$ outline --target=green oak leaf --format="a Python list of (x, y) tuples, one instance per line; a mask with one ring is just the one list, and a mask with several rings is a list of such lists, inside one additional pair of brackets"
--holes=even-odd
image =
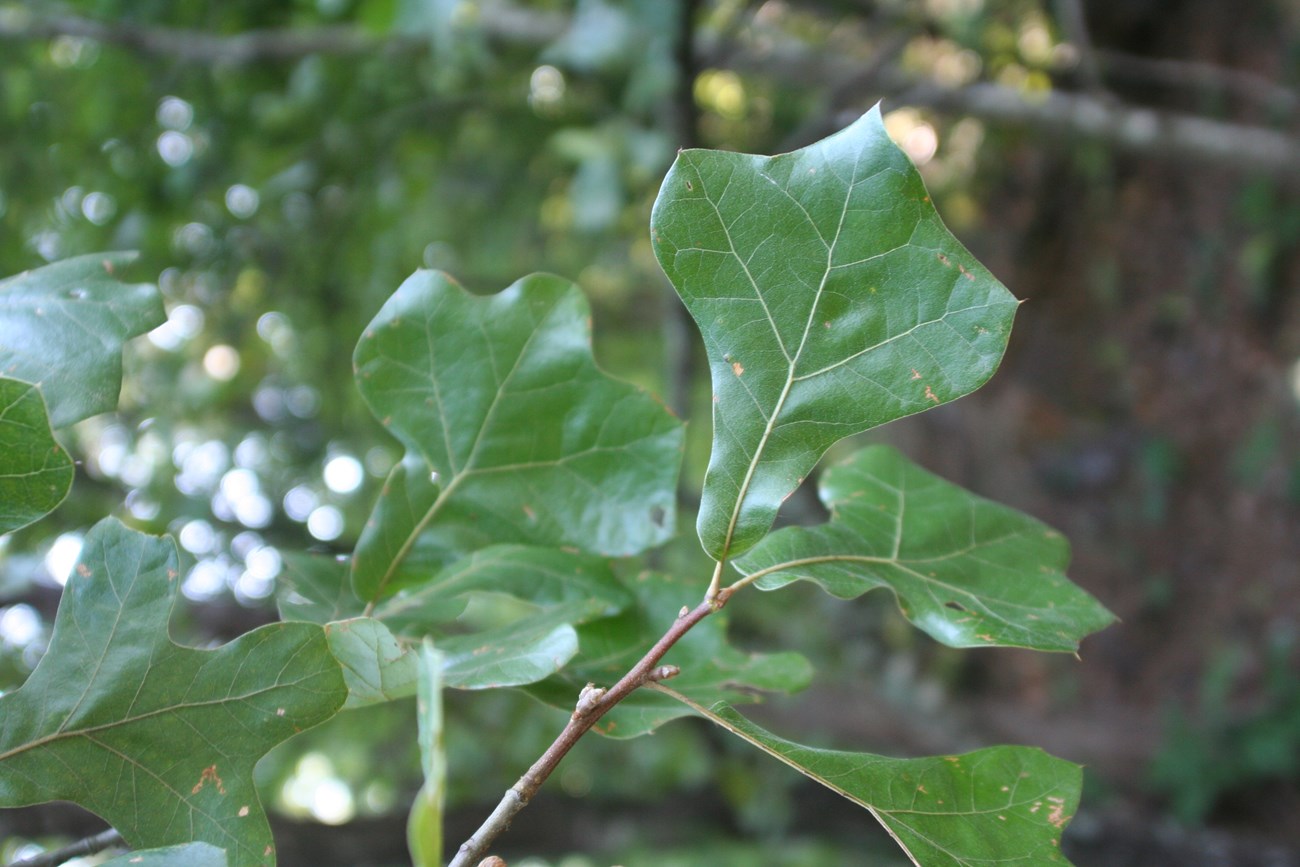
[(260, 867), (274, 863), (274, 847), (267, 821), (253, 784), (252, 767), (271, 747), (331, 717), (346, 700), (346, 685), (320, 626), (284, 622), (259, 628), (218, 649), (202, 650), (177, 646), (168, 638), (168, 622), (180, 584), (177, 549), (171, 540), (138, 533), (108, 517), (91, 529), (64, 592), (48, 650), (22, 688), (0, 698), (0, 806), (21, 806), (54, 800), (72, 800), (112, 823), (132, 847), (156, 847), (203, 841), (225, 849), (232, 867)]
[(349, 694), (343, 709), (351, 709), (394, 700), (415, 694), (418, 680), (418, 662), (414, 653), (402, 647), (384, 624), (371, 618), (359, 617), (324, 625), (325, 632), (331, 651), (341, 666)]
[(54, 438), (41, 394), (35, 386), (16, 380), (0, 377), (0, 535), (32, 523), (52, 511), (63, 501), (71, 487), (75, 471), (72, 459)]
[(130, 852), (102, 863), (99, 867), (228, 867), (229, 863), (225, 851), (205, 843), (193, 843), (182, 845)]
[(770, 535), (733, 564), (763, 589), (775, 589), (800, 579), (813, 581), (840, 598), (853, 598), (878, 587), (892, 589), (906, 618), (937, 640), (952, 647), (1010, 646), (1052, 651), (1076, 651), (1081, 638), (1110, 624), (1115, 618), (1096, 599), (1064, 577), (1070, 554), (1065, 537), (1025, 514), (974, 495), (919, 468), (889, 446), (864, 448), (822, 475), (818, 493), (833, 515), (828, 523), (815, 527), (787, 527)]
[(992, 865), (1070, 865), (1060, 851), (1061, 834), (1077, 809), (1082, 781), (1082, 768), (1032, 747), (991, 747), (960, 755), (899, 759), (869, 754), (812, 748), (785, 740), (752, 723), (722, 701), (707, 708), (682, 696), (675, 696), (698, 713), (808, 777), (867, 809), (887, 830), (917, 867), (988, 867)]
[(35, 383), (44, 395), (53, 428), (59, 428), (117, 407), (122, 371), (122, 343), (163, 323), (166, 318), (159, 291), (150, 284), (122, 284), (113, 275), (115, 269), (134, 261), (134, 253), (105, 253), (75, 257), (0, 280), (0, 375)]
[(542, 608), (565, 607), (574, 624), (617, 613), (633, 602), (632, 594), (620, 584), (604, 559), (568, 550), (509, 544), (490, 546), (461, 558), (441, 569), (422, 585), (402, 591), (377, 605), (373, 614), (400, 631), (414, 633), (429, 625), (447, 621), (461, 613), (468, 597), (474, 594), (488, 594), (509, 596)]
[[(579, 627), (580, 654), (557, 676), (525, 688), (526, 692), (546, 704), (572, 712), (581, 688), (588, 683), (607, 688), (623, 676), (665, 632), (681, 611), (683, 601), (698, 598), (699, 587), (692, 580), (648, 571), (638, 577), (633, 588), (638, 598), (637, 606), (617, 616), (601, 619)], [(662, 660), (662, 664), (679, 666), (681, 672), (669, 681), (674, 688), (705, 704), (724, 699), (733, 703), (761, 701), (761, 691), (791, 693), (805, 688), (811, 679), (811, 668), (805, 657), (792, 652), (769, 654), (747, 653), (729, 644), (726, 637), (728, 617), (724, 609), (705, 618), (683, 636)], [(649, 733), (668, 721), (690, 715), (690, 710), (665, 694), (639, 688), (604, 715), (593, 730), (612, 738), (634, 738)]]
[(423, 465), (404, 463), (401, 491), (390, 482), (385, 496), (406, 501), (379, 503), (372, 530), (359, 540), (352, 581), (359, 597), (373, 602), (393, 592), (400, 584), (429, 576), (403, 572), (405, 559), (427, 528), (447, 518), (483, 541), (572, 546), (609, 556), (636, 553), (665, 540), (673, 530), (676, 480), (683, 438), (683, 426), (654, 398), (601, 372), (591, 356), (588, 307), (579, 289), (567, 281), (551, 275), (529, 275), (494, 296), (472, 296), (444, 274), (421, 270), (404, 282), (367, 327), (353, 355), (358, 387), (373, 413)]
[(352, 591), (349, 576), (349, 563), (347, 559), (289, 551), (282, 554), (283, 570), (277, 580), (277, 606), (281, 619), (288, 621), (303, 621), (320, 624), (352, 618), (362, 614), (364, 606)]
[(408, 817), (407, 830), (408, 847), (414, 867), (442, 867), (442, 828), (446, 786), (446, 757), (443, 745), (442, 676), (445, 661), (427, 638), (418, 651), (418, 684), (417, 707), (418, 737), (424, 781), (412, 804)]
[(524, 618), (506, 626), (482, 631), (470, 635), (444, 638), (438, 642), (446, 663), (443, 675), (446, 686), (459, 689), (484, 689), (527, 685), (540, 681), (556, 673), (578, 652), (579, 644), (572, 611), (561, 608), (536, 616)]
[[(446, 566), (424, 584), (400, 591), (374, 608), (370, 617), (354, 617), (360, 607), (347, 582), (347, 563), (332, 558), (286, 555), (286, 587), (280, 591), (279, 604), (282, 618), (324, 622), (331, 648), (342, 665), (350, 690), (347, 707), (353, 708), (415, 694), (414, 657), (402, 647), (397, 636), (437, 636), (446, 668), (442, 675), (446, 686), (462, 690), (526, 685), (550, 676), (575, 655), (579, 644), (574, 625), (617, 614), (633, 603), (634, 596), (618, 582), (605, 559), (575, 551), (520, 545), (496, 545), (477, 551)], [(472, 598), (507, 597), (525, 603), (529, 611), (506, 625), (465, 634), (456, 621)]]
[(716, 559), (732, 558), (752, 546), (770, 529), (781, 501), (797, 488), (829, 446), (842, 438), (963, 396), (986, 382), (1001, 360), (1018, 302), (943, 226), (913, 165), (889, 139), (877, 107), (847, 129), (801, 150), (773, 157), (701, 150), (681, 151), (663, 184), (652, 214), (652, 238), (657, 258), (702, 332), (710, 364), (714, 396), (712, 449), (697, 525), (705, 550)]

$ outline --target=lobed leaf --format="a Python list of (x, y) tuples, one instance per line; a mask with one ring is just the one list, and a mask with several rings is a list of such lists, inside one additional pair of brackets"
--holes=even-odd
[(577, 286), (552, 275), (531, 275), (493, 296), (472, 296), (444, 274), (421, 270), (408, 279), (384, 305), (358, 343), (353, 359), (359, 388), (370, 409), (407, 449), (408, 459), (384, 491), (373, 526), (359, 541), (352, 582), (360, 598), (374, 602), (393, 592), (402, 583), (428, 576), (403, 572), (405, 560), (450, 503), (454, 524), (480, 541), (565, 545), (615, 556), (639, 552), (666, 539), (674, 525), (675, 485), (683, 437), (682, 426), (661, 404), (634, 386), (610, 378), (597, 368), (591, 355), (588, 307)]
[(156, 847), (203, 841), (225, 849), (232, 867), (274, 864), (275, 856), (269, 827), (253, 784), (252, 767), (270, 748), (335, 714), (347, 696), (346, 686), (320, 627), (303, 623), (274, 624), (257, 629), (218, 649), (207, 651), (174, 645), (166, 634), (179, 583), (177, 548), (171, 540), (138, 533), (108, 517), (87, 533), (80, 559), (65, 588), (47, 653), (21, 688), (0, 698), (0, 806), (21, 806), (53, 800), (70, 800), (102, 816), (134, 847)]
[(1061, 835), (1078, 806), (1083, 769), (1031, 747), (992, 747), (961, 755), (906, 759), (896, 759), (870, 754), (813, 748), (785, 740), (750, 722), (723, 702), (707, 708), (678, 695), (693, 710), (808, 777), (867, 809), (887, 830), (914, 864), (926, 867), (989, 867), (993, 865), (1069, 865), (1060, 851)]
[(1098, 601), (1065, 577), (1070, 545), (1062, 535), (1023, 513), (974, 495), (919, 468), (891, 447), (866, 447), (823, 474), (818, 493), (831, 512), (830, 522), (816, 527), (788, 527), (771, 534), (733, 565), (763, 589), (776, 589), (797, 580), (811, 580), (839, 598), (853, 598), (878, 587), (893, 590), (905, 617), (937, 640), (952, 647), (1011, 646), (1053, 651), (1076, 651), (1081, 638), (1110, 624), (1115, 618)]
[(844, 437), (960, 397), (985, 383), (1002, 358), (1017, 302), (944, 228), (914, 167), (887, 136), (877, 107), (847, 129), (796, 152), (770, 157), (702, 150), (681, 151), (664, 181), (652, 214), (652, 240), (660, 263), (701, 330), (709, 360), (714, 394), (712, 451), (697, 526), (705, 550), (717, 560), (738, 555), (756, 543), (771, 527), (780, 504), (803, 480), (829, 446)]
[(59, 428), (117, 407), (122, 371), (121, 353), (124, 342), (161, 324), (166, 318), (159, 291), (150, 284), (122, 284), (113, 275), (115, 269), (134, 261), (134, 253), (105, 253), (75, 257), (0, 280), (0, 375), (36, 384), (44, 396), (53, 428)]
[(72, 459), (54, 438), (41, 394), (35, 386), (15, 380), (0, 377), (0, 535), (28, 525), (52, 511), (63, 501), (71, 487), (75, 472)]

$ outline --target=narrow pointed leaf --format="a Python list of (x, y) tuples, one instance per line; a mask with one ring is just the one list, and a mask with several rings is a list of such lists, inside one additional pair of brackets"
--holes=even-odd
[(325, 631), (330, 649), (341, 666), (349, 694), (343, 709), (351, 709), (394, 700), (415, 694), (418, 680), (418, 663), (415, 652), (402, 648), (384, 624), (372, 618), (359, 617), (325, 625)]
[(886, 134), (877, 108), (840, 133), (793, 153), (770, 157), (700, 150), (682, 151), (665, 179), (652, 215), (652, 238), (658, 259), (700, 328), (709, 358), (714, 395), (713, 446), (697, 525), (705, 550), (716, 559), (737, 555), (756, 543), (771, 527), (781, 501), (797, 487), (828, 447), (841, 438), (960, 397), (985, 383), (1002, 358), (1017, 301), (943, 226), (916, 170)]
[[(639, 604), (618, 616), (597, 620), (578, 628), (580, 654), (557, 676), (526, 688), (526, 692), (545, 703), (571, 712), (582, 687), (589, 682), (606, 688), (614, 683), (659, 639), (678, 615), (684, 602), (698, 596), (698, 586), (677, 576), (648, 572), (640, 576), (634, 588)], [(761, 692), (794, 692), (806, 687), (812, 677), (808, 660), (796, 653), (757, 654), (744, 652), (727, 642), (727, 617), (725, 609), (706, 618), (687, 633), (663, 659), (663, 664), (677, 665), (682, 671), (669, 681), (674, 688), (705, 704), (722, 699), (735, 703), (761, 701)], [(687, 707), (666, 695), (644, 688), (631, 694), (604, 716), (594, 730), (612, 738), (631, 738), (650, 733), (664, 723), (691, 714)]]
[(413, 867), (439, 867), (442, 863), (442, 827), (446, 779), (446, 760), (443, 744), (442, 685), (443, 657), (427, 639), (418, 651), (418, 735), (424, 782), (414, 800), (408, 816), (407, 836)]
[(961, 755), (898, 759), (864, 753), (819, 749), (794, 743), (767, 732), (721, 702), (707, 708), (686, 700), (691, 707), (717, 724), (808, 777), (867, 809), (889, 832), (914, 864), (924, 867), (972, 867), (1066, 865), (1070, 863), (1060, 852), (1061, 835), (1078, 805), (1083, 769), (1032, 747), (992, 747)]
[(333, 715), (345, 701), (347, 688), (320, 627), (303, 623), (275, 624), (257, 629), (211, 652), (178, 646), (170, 641), (166, 630), (179, 585), (177, 550), (171, 540), (133, 532), (111, 517), (88, 532), (80, 559), (66, 585), (47, 652), (22, 688), (0, 698), (0, 807), (69, 799), (112, 823), (131, 846), (145, 848), (204, 841), (226, 850), (232, 867), (260, 867), (274, 863), (274, 845), (252, 778), (253, 764), (272, 747)]
[(865, 448), (823, 474), (819, 494), (832, 513), (829, 523), (815, 527), (788, 527), (770, 535), (733, 565), (747, 575), (762, 574), (756, 582), (761, 589), (774, 589), (800, 579), (814, 581), (835, 596), (850, 599), (881, 586), (894, 591), (904, 616), (937, 640), (952, 647), (1011, 646), (1054, 651), (1076, 651), (1080, 639), (1115, 620), (1098, 601), (1065, 577), (1070, 545), (1062, 535), (1021, 512), (976, 496), (917, 467), (892, 448), (877, 446)]
[(102, 863), (99, 867), (228, 867), (229, 862), (224, 850), (205, 843), (194, 843), (182, 845), (130, 852)]
[[(421, 515), (409, 508), (407, 541), (396, 544), (385, 534), (386, 558), (362, 551), (353, 584), (361, 598), (375, 601), (395, 590), (401, 553), (416, 544), (409, 539), (436, 521), (446, 502), (456, 504), (456, 519), (494, 541), (573, 546), (597, 553), (620, 555), (638, 552), (665, 540), (672, 530), (683, 427), (660, 403), (632, 385), (609, 378), (597, 368), (591, 355), (588, 307), (578, 288), (559, 277), (532, 274), (493, 296), (472, 296), (444, 274), (422, 270), (407, 280), (382, 308), (360, 339), (353, 359), (359, 389), (376, 417), (438, 476), (439, 491)], [(411, 501), (420, 506), (427, 502), (426, 489)]]
[(74, 475), (73, 461), (54, 438), (41, 394), (33, 385), (0, 377), (0, 535), (25, 526), (54, 510), (63, 500), (71, 487)]
[(44, 395), (53, 428), (59, 428), (117, 407), (122, 371), (121, 349), (125, 342), (161, 324), (166, 318), (159, 291), (149, 284), (122, 284), (113, 275), (115, 269), (131, 263), (135, 254), (109, 253), (74, 257), (0, 281), (0, 375), (35, 383)]

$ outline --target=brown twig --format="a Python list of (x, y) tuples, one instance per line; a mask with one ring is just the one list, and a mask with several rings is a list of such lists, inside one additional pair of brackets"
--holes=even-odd
[(589, 684), (581, 693), (576, 707), (564, 729), (531, 768), (507, 791), (486, 821), (460, 847), (448, 867), (471, 867), (479, 862), (491, 844), (509, 825), (513, 818), (524, 808), (569, 751), (606, 713), (639, 687), (673, 677), (677, 672), (676, 666), (660, 666), (659, 662), (678, 640), (699, 622), (722, 607), (724, 598), (712, 603), (705, 601), (689, 611), (684, 608), (672, 625), (640, 661), (612, 687), (604, 690)]

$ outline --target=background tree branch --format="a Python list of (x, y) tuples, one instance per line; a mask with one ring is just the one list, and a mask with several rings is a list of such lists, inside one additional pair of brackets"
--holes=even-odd
[[(1188, 161), (1268, 174), (1291, 181), (1300, 176), (1300, 137), (1267, 127), (1129, 105), (1102, 93), (1074, 93), (1062, 90), (1031, 94), (987, 81), (954, 88), (903, 73), (896, 64), (868, 63), (869, 81), (863, 81), (863, 62), (819, 50), (796, 39), (764, 33), (764, 40), (744, 42), (703, 34), (696, 41), (696, 67), (727, 66), (758, 74), (780, 74), (784, 79), (831, 86), (848, 108), (885, 95), (896, 105), (908, 105), (1030, 129), (1053, 136), (1082, 138), (1153, 158)], [(373, 35), (349, 26), (308, 29), (270, 29), (223, 36), (195, 30), (100, 21), (78, 16), (44, 16), (11, 11), (0, 17), (0, 41), (18, 42), (65, 37), (88, 39), (176, 62), (234, 65), (288, 61), (314, 54), (351, 56), (382, 52), (416, 52), (430, 50), (431, 42), (424, 34)], [(1134, 58), (1098, 51), (1098, 60), (1105, 75), (1139, 76), (1172, 84), (1180, 82), (1247, 98), (1284, 115), (1293, 113), (1300, 100), (1292, 91), (1255, 76), (1200, 64)], [(483, 3), (471, 25), (491, 40), (519, 45), (545, 45), (565, 31), (567, 17), (500, 1)], [(837, 112), (817, 134), (843, 124)]]

